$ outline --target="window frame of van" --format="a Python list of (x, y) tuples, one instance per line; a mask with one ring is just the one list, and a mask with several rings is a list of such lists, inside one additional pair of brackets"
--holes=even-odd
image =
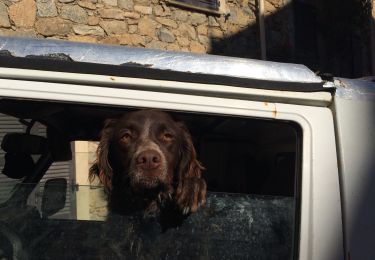
[[(114, 88), (107, 85), (91, 85), (80, 82), (76, 85), (73, 80), (69, 83), (48, 82), (46, 78), (39, 80), (31, 75), (24, 75), (20, 74), (18, 78), (0, 78), (0, 98), (12, 98), (51, 101), (109, 106), (120, 106), (143, 108), (153, 108), (190, 113), (199, 113), (289, 121), (298, 124), (302, 131), (301, 185), (300, 204), (299, 234), (294, 243), (298, 248), (298, 259), (330, 259), (334, 258), (343, 259), (343, 251), (342, 222), (339, 184), (333, 119), (331, 110), (322, 104), (326, 102), (311, 102), (314, 106), (309, 105), (293, 104), (293, 99), (297, 93), (270, 90), (264, 91), (268, 93), (271, 98), (263, 97), (261, 102), (258, 95), (249, 96), (245, 95), (243, 100), (239, 95), (233, 96), (221, 93), (201, 96), (200, 92), (185, 88), (181, 93), (172, 93), (158, 88), (166, 82), (159, 80), (147, 80), (140, 78), (122, 78), (122, 88)], [(208, 84), (201, 84), (191, 83), (195, 89), (213, 87)], [(305, 102), (310, 94), (313, 99), (326, 98), (313, 93), (305, 93)], [(287, 101), (290, 94), (290, 103), (280, 103), (271, 100), (277, 99)], [(237, 88), (238, 92), (249, 91), (249, 88)], [(222, 89), (228, 89), (233, 87), (227, 86), (221, 86)], [(134, 89), (134, 85), (139, 86), (139, 90)], [(159, 90), (153, 92), (152, 87)], [(180, 82), (170, 82), (176, 85)]]

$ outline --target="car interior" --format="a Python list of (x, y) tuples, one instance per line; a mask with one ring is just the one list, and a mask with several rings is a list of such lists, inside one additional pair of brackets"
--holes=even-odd
[[(137, 257), (168, 258), (177, 259), (176, 252), (180, 252), (186, 258), (206, 256), (215, 259), (223, 256), (245, 258), (250, 254), (257, 259), (290, 259), (296, 254), (295, 239), (298, 229), (298, 219), (299, 181), (301, 161), (301, 130), (297, 124), (287, 121), (175, 111), (167, 111), (176, 119), (184, 122), (191, 133), (199, 159), (206, 169), (204, 175), (208, 187), (210, 204), (199, 213), (188, 217), (179, 228), (161, 231), (155, 220), (142, 220), (113, 215), (105, 221), (62, 220), (52, 217), (67, 204), (66, 194), (80, 188), (61, 177), (51, 178), (43, 182), (43, 191), (40, 208), (29, 205), (30, 195), (53, 163), (70, 161), (75, 156), (70, 144), (75, 141), (90, 141), (97, 142), (105, 119), (117, 117), (127, 111), (138, 109), (130, 107), (116, 107), (30, 100), (0, 99), (0, 113), (17, 119), (26, 128), (23, 133), (6, 132), (1, 143), (4, 159), (3, 178), (20, 180), (8, 198), (0, 206), (0, 258), (24, 257), (42, 259), (63, 254), (69, 257), (80, 255), (84, 258), (110, 257), (123, 258), (136, 252)], [(32, 128), (36, 122), (46, 127), (46, 136), (32, 135)], [(129, 248), (125, 240), (132, 240), (139, 249)], [(135, 225), (141, 230), (134, 239)], [(123, 224), (120, 233), (118, 227)]]

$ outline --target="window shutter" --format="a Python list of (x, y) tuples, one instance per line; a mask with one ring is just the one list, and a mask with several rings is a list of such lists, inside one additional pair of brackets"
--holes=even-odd
[(197, 10), (202, 11), (219, 14), (221, 13), (220, 8), (220, 1), (218, 0), (168, 0), (166, 1), (172, 4), (189, 8)]

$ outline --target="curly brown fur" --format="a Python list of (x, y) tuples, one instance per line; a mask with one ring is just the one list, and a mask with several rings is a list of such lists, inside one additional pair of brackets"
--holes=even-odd
[(97, 176), (103, 185), (108, 196), (110, 209), (124, 213), (128, 213), (136, 211), (141, 211), (147, 214), (158, 212), (164, 204), (172, 205), (184, 215), (197, 211), (200, 206), (205, 204), (206, 184), (202, 176), (203, 167), (196, 157), (196, 152), (190, 134), (183, 123), (174, 121), (167, 113), (156, 110), (139, 110), (141, 111), (130, 112), (117, 119), (109, 119), (105, 121), (97, 151), (97, 160), (90, 170), (90, 181)]

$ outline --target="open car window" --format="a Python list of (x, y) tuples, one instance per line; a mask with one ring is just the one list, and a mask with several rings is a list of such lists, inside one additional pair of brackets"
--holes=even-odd
[(63, 254), (67, 258), (129, 258), (134, 256), (149, 259), (184, 259), (204, 257), (214, 259), (292, 259), (298, 252), (299, 185), (301, 156), (301, 130), (294, 122), (225, 115), (201, 114), (176, 111), (167, 111), (184, 122), (190, 130), (199, 159), (206, 169), (204, 175), (208, 188), (207, 205), (196, 213), (190, 215), (172, 228), (165, 229), (159, 216), (144, 218), (140, 216), (125, 216), (108, 212), (106, 194), (98, 181), (88, 182), (88, 170), (95, 160), (100, 131), (106, 118), (112, 118), (135, 108), (103, 107), (63, 103), (2, 99), (0, 103), (0, 129), (2, 145), (0, 156), (0, 166), (2, 170), (0, 177), (0, 257), (9, 258), (20, 256), (39, 259), (58, 258)]

